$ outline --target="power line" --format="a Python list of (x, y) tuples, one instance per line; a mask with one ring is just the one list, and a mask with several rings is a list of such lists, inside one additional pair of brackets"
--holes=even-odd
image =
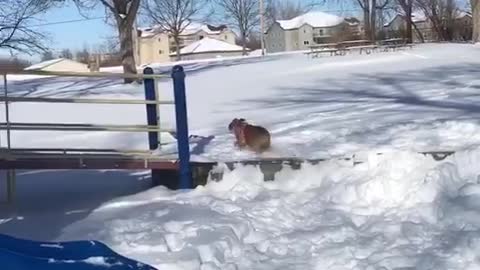
[[(105, 19), (108, 17), (105, 16), (101, 17), (97, 17), (78, 19), (74, 20), (60, 21), (47, 23), (32, 25), (29, 26), (31, 27), (37, 27), (55, 25), (65, 24), (81, 22), (86, 21), (91, 21), (96, 20)], [(322, 12), (329, 13), (333, 13), (352, 12), (357, 12), (362, 10), (360, 9), (324, 9), (326, 10), (320, 9)]]
[(95, 17), (91, 18), (87, 18), (74, 20), (63, 21), (60, 21), (48, 23), (32, 25), (29, 27), (37, 27), (44, 26), (55, 25), (64, 24), (80, 22), (85, 21), (89, 21), (103, 19), (108, 18), (106, 17)]

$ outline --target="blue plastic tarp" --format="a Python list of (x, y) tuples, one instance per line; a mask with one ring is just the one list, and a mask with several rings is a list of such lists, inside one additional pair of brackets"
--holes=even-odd
[(157, 270), (150, 266), (119, 255), (102, 243), (97, 241), (82, 241), (60, 242), (56, 243), (48, 242), (43, 242), (20, 239), (5, 235), (0, 234), (0, 269), (5, 270), (28, 270), (32, 269), (39, 270), (97, 270), (101, 269), (118, 270)]

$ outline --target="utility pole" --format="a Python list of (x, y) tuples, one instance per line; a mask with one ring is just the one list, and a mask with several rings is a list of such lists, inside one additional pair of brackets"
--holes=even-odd
[(264, 0), (259, 0), (260, 8), (260, 27), (261, 35), (260, 33), (261, 45), (261, 55), (264, 56), (265, 54), (265, 50), (264, 33)]

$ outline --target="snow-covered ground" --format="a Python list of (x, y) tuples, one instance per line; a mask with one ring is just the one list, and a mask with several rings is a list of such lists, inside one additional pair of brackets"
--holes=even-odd
[[(356, 166), (336, 159), (296, 171), (282, 170), (274, 182), (264, 183), (261, 173), (255, 167), (242, 167), (226, 173), (223, 181), (185, 192), (172, 192), (160, 187), (141, 192), (150, 184), (145, 173), (107, 172), (25, 172), (19, 176), (19, 202), (15, 208), (0, 208), (0, 232), (44, 240), (94, 239), (103, 241), (122, 254), (166, 269), (480, 269), (480, 218), (478, 209), (480, 205), (480, 156), (479, 87), (480, 47), (466, 44), (429, 44), (398, 52), (311, 59), (302, 54), (235, 60), (192, 67), (187, 75), (189, 125), (192, 134), (216, 137), (193, 153), (196, 158), (225, 161), (229, 160), (262, 157), (235, 150), (226, 126), (233, 117), (244, 117), (267, 128), (272, 132), (274, 149), (262, 156), (313, 158), (384, 152), (381, 156), (370, 154), (367, 162)], [(14, 121), (109, 123), (141, 124), (145, 122), (145, 109), (141, 106), (98, 106), (74, 104), (12, 104), (11, 117)], [(141, 85), (122, 86), (119, 80), (101, 79), (42, 78), (23, 80), (15, 78), (8, 90), (22, 96), (61, 96), (142, 98), (143, 90)], [(146, 147), (146, 134), (14, 132), (13, 146), (132, 148)], [(414, 152), (454, 150), (458, 153), (440, 162)], [(161, 122), (164, 127), (174, 127), (172, 107), (161, 109)], [(167, 79), (158, 82), (163, 98), (172, 99), (171, 82)], [(163, 154), (171, 154), (175, 147), (167, 145)]]
[[(304, 54), (270, 57), (263, 61), (257, 58), (234, 60), (221, 64), (190, 64), (191, 70), (187, 78), (189, 124), (192, 134), (216, 137), (197, 154), (212, 160), (228, 160), (254, 157), (251, 153), (234, 151), (232, 139), (226, 127), (233, 117), (243, 117), (266, 127), (272, 132), (274, 149), (267, 155), (309, 158), (343, 155), (365, 150), (388, 148), (419, 151), (430, 150), (459, 150), (480, 144), (478, 119), (479, 111), (477, 90), (480, 86), (477, 69), (479, 63), (480, 49), (472, 45), (450, 44), (419, 45), (414, 50), (366, 55), (351, 54), (345, 57), (326, 57), (318, 59), (308, 59)], [(145, 123), (145, 109), (141, 106), (98, 106), (73, 104), (13, 104), (11, 117), (14, 121), (119, 123), (138, 124)], [(143, 98), (142, 85), (122, 86), (119, 80), (104, 79), (40, 78), (34, 80), (12, 81), (9, 91), (18, 95), (37, 96), (62, 96)], [(14, 146), (62, 146), (146, 148), (146, 134), (107, 133), (88, 133), (88, 141), (83, 133), (55, 133), (54, 137), (45, 132), (14, 132)], [(173, 107), (163, 106), (161, 112), (161, 122), (165, 128), (174, 128)], [(169, 78), (158, 83), (163, 99), (172, 99), (172, 87)]]

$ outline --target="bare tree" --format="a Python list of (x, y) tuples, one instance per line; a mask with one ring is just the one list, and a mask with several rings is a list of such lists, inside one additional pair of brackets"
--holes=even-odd
[(201, 11), (206, 11), (208, 0), (144, 0), (142, 9), (150, 23), (157, 24), (161, 30), (168, 33), (173, 37), (175, 44), (177, 61), (181, 60), (180, 45), (180, 37), (182, 33), (192, 22), (198, 21), (203, 22), (211, 13), (205, 13)]
[(14, 57), (8, 59), (4, 58), (0, 58), (0, 71), (2, 71), (15, 72), (20, 71), (32, 64), (28, 61), (23, 59), (19, 59), (18, 57)]
[(85, 64), (89, 64), (89, 63), (91, 56), (90, 52), (85, 45), (84, 48), (80, 51), (76, 52), (76, 53), (75, 57), (77, 61)]
[(243, 55), (247, 55), (247, 50), (246, 46), (248, 37), (255, 27), (259, 25), (260, 21), (259, 0), (217, 0), (217, 4), (222, 11), (226, 18), (239, 30), (240, 36), (241, 41), (243, 49)]
[(31, 55), (36, 53), (40, 53), (46, 50), (44, 43), (47, 38), (45, 34), (37, 30), (32, 24), (36, 19), (35, 17), (45, 12), (50, 6), (52, 2), (48, 0), (0, 0), (0, 49), (7, 49), (13, 52), (19, 52)]
[(423, 12), (431, 23), (436, 34), (439, 40), (453, 40), (453, 30), (456, 18), (458, 14), (458, 10), (456, 4), (453, 0), (416, 0), (418, 8)]
[(470, 4), (472, 9), (473, 23), (473, 42), (475, 43), (480, 42), (480, 0), (470, 0)]
[(325, 2), (322, 0), (305, 0), (301, 1), (285, 0), (268, 0), (265, 14), (269, 22), (272, 23), (277, 20), (288, 20), (306, 13), (310, 11), (314, 8), (320, 5)]
[(413, 41), (413, 34), (412, 29), (413, 23), (412, 19), (413, 5), (414, 0), (396, 0), (398, 4), (398, 5), (403, 12), (406, 24), (406, 38), (408, 43), (412, 43)]
[(51, 60), (55, 58), (53, 54), (54, 53), (50, 51), (47, 51), (43, 52), (41, 57), (41, 61), (46, 61)]
[(378, 15), (382, 13), (383, 9), (389, 4), (389, 0), (356, 0), (359, 6), (360, 6), (364, 13), (365, 33), (366, 38), (371, 39), (369, 40), (375, 41), (377, 32), (377, 19)]
[(68, 49), (63, 49), (60, 53), (60, 57), (62, 58), (69, 59), (73, 59), (73, 55), (70, 49), (66, 48)]
[[(133, 27), (140, 5), (140, 0), (73, 0), (79, 9), (85, 11), (91, 10), (96, 8), (98, 4), (102, 4), (105, 8), (107, 14), (113, 17), (118, 31), (118, 35), (120, 43), (120, 49), (122, 60), (123, 71), (126, 73), (131, 73), (136, 74), (137, 70), (134, 56)], [(124, 83), (130, 83), (134, 80), (130, 78), (126, 78)]]

